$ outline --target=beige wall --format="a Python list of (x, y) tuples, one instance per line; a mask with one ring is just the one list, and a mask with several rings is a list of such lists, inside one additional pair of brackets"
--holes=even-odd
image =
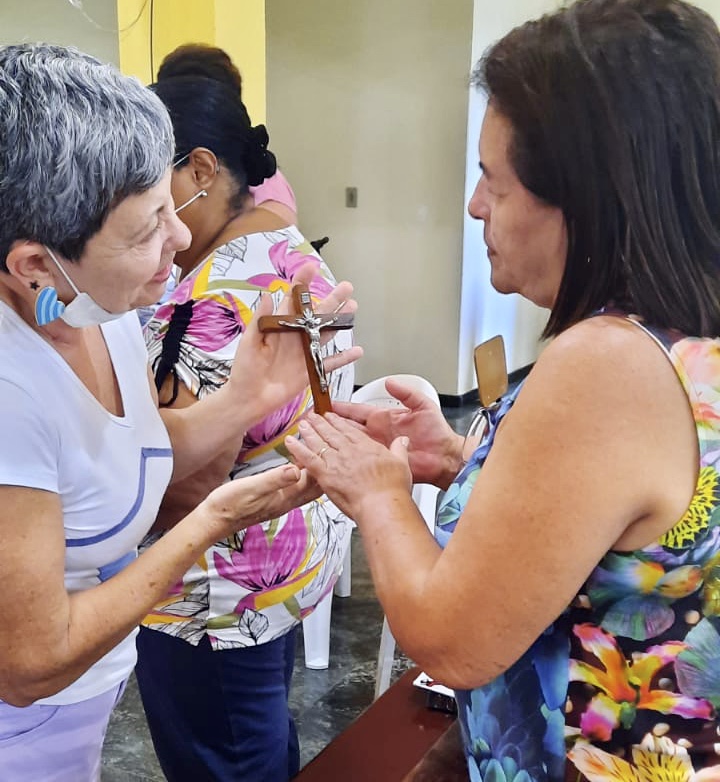
[(15, 43), (24, 41), (35, 42), (42, 41), (74, 46), (97, 57), (102, 60), (119, 64), (118, 46), (116, 0), (84, 0), (83, 5), (87, 13), (103, 30), (94, 25), (66, 0), (0, 0), (0, 44)]
[[(356, 335), (367, 351), (357, 370), (358, 383), (391, 372), (414, 372), (427, 376), (443, 394), (464, 394), (476, 386), (471, 353), (474, 345), (500, 332), (505, 338), (509, 370), (516, 370), (534, 361), (540, 351), (539, 337), (548, 314), (518, 296), (500, 296), (491, 287), (481, 225), (466, 217), (465, 206), (477, 179), (477, 142), (485, 106), (483, 97), (467, 87), (469, 69), (487, 47), (514, 26), (558, 7), (560, 0), (438, 0), (359, 0), (350, 4), (328, 0), (267, 0), (268, 116), (272, 145), (298, 193), (301, 227), (311, 239), (327, 233), (333, 239), (324, 253), (337, 275), (353, 280), (361, 307)], [(359, 208), (344, 208), (344, 187), (358, 186)], [(699, 0), (698, 4), (720, 20), (720, 0)]]
[[(360, 383), (391, 372), (414, 372), (427, 376), (442, 393), (456, 393), (459, 297), (460, 292), (468, 79), (471, 46), (472, 0), (361, 0), (348, 3), (333, 0), (266, 0), (268, 99), (268, 122), (272, 147), (298, 195), (301, 229), (311, 240), (326, 234), (332, 238), (324, 253), (336, 276), (352, 279), (360, 305), (356, 333), (367, 354), (357, 367), (356, 380)], [(358, 208), (344, 207), (345, 187), (358, 187)]]
[(720, 0), (694, 0), (694, 4), (703, 9), (711, 15), (712, 15), (716, 23), (720, 24)]
[[(476, 387), (472, 358), (473, 346), (499, 332), (505, 336), (510, 371), (534, 361), (539, 349), (538, 338), (548, 314), (515, 296), (500, 296), (489, 285), (489, 268), (480, 226), (466, 217), (465, 206), (477, 178), (477, 142), (484, 109), (484, 99), (469, 88), (469, 72), (482, 51), (511, 27), (558, 5), (552, 0), (520, 0), (502, 5), (493, 0), (360, 0), (351, 4), (322, 0), (266, 0), (268, 117), (272, 146), (298, 195), (301, 229), (310, 237), (331, 236), (324, 254), (337, 276), (352, 279), (361, 306), (356, 333), (367, 354), (356, 370), (359, 384), (391, 372), (411, 372), (427, 376), (442, 394), (463, 394)], [(346, 186), (358, 187), (358, 209), (343, 206)]]

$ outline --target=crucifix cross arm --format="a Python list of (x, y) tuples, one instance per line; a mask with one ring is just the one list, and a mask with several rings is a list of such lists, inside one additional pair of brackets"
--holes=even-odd
[(258, 322), (260, 332), (282, 332), (296, 330), (302, 339), (307, 369), (316, 412), (322, 415), (332, 410), (329, 389), (329, 385), (323, 364), (321, 352), (321, 332), (329, 330), (333, 331), (349, 329), (353, 326), (354, 316), (349, 314), (331, 313), (316, 313), (313, 309), (312, 300), (308, 287), (303, 284), (296, 284), (292, 290), (294, 313), (286, 315), (262, 316)]

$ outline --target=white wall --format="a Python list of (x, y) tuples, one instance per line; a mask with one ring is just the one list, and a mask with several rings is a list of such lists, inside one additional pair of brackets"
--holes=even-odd
[[(532, 363), (541, 348), (538, 338), (547, 320), (548, 313), (516, 295), (504, 296), (493, 290), (489, 283), (490, 269), (482, 234), (482, 226), (466, 216), (464, 230), (462, 291), (461, 303), (458, 387), (461, 393), (475, 386), (472, 352), (473, 346), (499, 333), (505, 337), (508, 365), (511, 371)], [(518, 24), (554, 10), (562, 4), (559, 0), (515, 0), (501, 4), (493, 0), (474, 0), (472, 55), (473, 64), (477, 61), (488, 46)], [(471, 89), (469, 100), (467, 171), (465, 200), (469, 199), (478, 177), (478, 139), (485, 108), (485, 98)], [(695, 4), (708, 12), (720, 23), (720, 0), (695, 0)]]
[[(504, 336), (509, 371), (513, 371), (533, 362), (539, 351), (539, 336), (550, 313), (537, 307), (518, 295), (500, 295), (490, 286), (490, 267), (483, 238), (483, 226), (466, 215), (464, 226), (460, 328), (458, 387), (461, 394), (476, 386), (472, 357), (473, 346), (497, 334)], [(472, 61), (474, 66), (488, 47), (515, 26), (557, 8), (560, 4), (559, 0), (517, 0), (501, 4), (493, 0), (474, 0), (472, 47)], [(486, 104), (485, 97), (472, 87), (469, 92), (468, 133), (465, 203), (469, 200), (478, 178), (478, 141)]]
[[(352, 279), (361, 308), (357, 320), (356, 337), (367, 353), (357, 368), (356, 379), (359, 384), (390, 372), (414, 372), (427, 376), (442, 393), (455, 394), (457, 376), (468, 85), (473, 0), (302, 0), (267, 0), (268, 122), (272, 147), (298, 195), (301, 229), (311, 239), (327, 234), (332, 239), (323, 254), (337, 276)], [(345, 186), (358, 187), (358, 208), (349, 209), (344, 206)]]
[(104, 31), (94, 25), (66, 0), (0, 0), (0, 44), (24, 42), (48, 42), (74, 46), (105, 61), (119, 64), (118, 50), (117, 19), (116, 0), (83, 0), (82, 4), (87, 13)]

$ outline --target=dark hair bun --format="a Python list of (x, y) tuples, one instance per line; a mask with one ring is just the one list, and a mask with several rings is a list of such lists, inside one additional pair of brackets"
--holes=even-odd
[(259, 186), (266, 179), (274, 175), (278, 169), (275, 156), (268, 148), (269, 138), (266, 127), (262, 124), (251, 128), (248, 137), (245, 158), (245, 164), (248, 186)]

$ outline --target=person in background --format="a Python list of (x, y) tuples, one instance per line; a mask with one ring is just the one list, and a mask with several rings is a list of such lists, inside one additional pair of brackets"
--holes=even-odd
[[(242, 78), (239, 71), (225, 51), (218, 47), (200, 43), (188, 43), (179, 46), (165, 57), (160, 66), (156, 77), (158, 82), (171, 78), (181, 76), (205, 77), (223, 83), (242, 100)], [(277, 215), (289, 225), (297, 225), (297, 208), (295, 195), (289, 183), (277, 166), (275, 172), (255, 186), (249, 186), (249, 191), (256, 205)], [(176, 269), (169, 279), (164, 293), (159, 303), (166, 302), (176, 285), (181, 270)], [(137, 311), (143, 327), (154, 313), (156, 306), (152, 305)]]
[[(333, 588), (350, 542), (351, 522), (323, 497), (242, 534), (234, 535), (209, 548), (144, 620), (138, 641), (137, 678), (153, 741), (164, 772), (169, 781), (210, 779), (281, 782), (295, 775), (299, 767), (299, 747), (287, 700), (295, 657), (297, 625)], [(329, 269), (294, 225), (256, 204), (248, 188), (275, 175), (275, 162), (264, 126), (253, 127), (238, 94), (217, 80), (192, 75), (162, 79), (152, 88), (170, 112), (177, 143), (171, 193), (193, 238), (189, 247), (175, 255), (181, 274), (179, 285), (146, 326), (146, 340), (161, 404), (171, 409), (190, 407), (219, 393), (233, 372), (233, 346), (244, 339), (250, 318), (265, 291), (279, 299), (296, 280), (297, 272), (311, 262), (317, 272), (309, 287), (317, 303), (335, 286)], [(167, 492), (158, 517), (157, 530), (168, 528), (226, 479), (257, 474), (288, 461), (282, 441), (313, 402), (308, 388), (247, 432), (242, 447), (235, 446)], [(349, 401), (353, 388), (353, 372), (343, 369), (330, 376), (332, 398)], [(351, 332), (339, 332), (324, 347), (326, 356), (351, 348)]]
[[(237, 94), (238, 99), (242, 100), (242, 76), (226, 52), (219, 47), (198, 43), (187, 43), (176, 48), (164, 58), (158, 70), (156, 80), (160, 82), (178, 76), (197, 76), (210, 78), (224, 83)], [(275, 172), (258, 184), (248, 188), (257, 206), (272, 212), (284, 219), (290, 226), (298, 223), (296, 198), (291, 186), (278, 167)]]
[[(14, 782), (86, 782), (99, 779), (101, 749), (108, 718), (135, 663), (137, 623), (211, 544), (318, 494), (294, 467), (286, 466), (219, 487), (189, 512), (156, 546), (138, 556), (136, 548), (154, 521), (164, 490), (232, 446), (238, 447), (246, 431), (301, 392), (306, 383), (304, 357), (295, 337), (260, 334), (253, 318), (236, 353), (232, 373), (219, 393), (188, 409), (158, 410), (155, 388), (149, 381), (146, 348), (134, 309), (159, 299), (177, 253), (190, 245), (189, 231), (175, 214), (171, 192), (172, 126), (163, 102), (136, 81), (76, 50), (45, 44), (0, 46), (0, 427), (3, 433), (0, 462), (0, 563), (4, 591), (0, 619), (0, 778)], [(349, 296), (349, 286), (341, 284), (323, 303), (333, 308)], [(360, 353), (354, 349), (327, 359), (326, 370), (337, 368)], [(273, 311), (270, 296), (256, 303), (258, 316)], [(309, 283), (315, 270), (308, 265), (296, 275)]]
[[(720, 32), (708, 14), (682, 0), (583, 0), (514, 29), (487, 51), (475, 75), (489, 97), (479, 142), (480, 180), (469, 202), (469, 214), (483, 223), (493, 286), (502, 293), (516, 292), (551, 311), (545, 334), (553, 338), (519, 389), (504, 400), (482, 440), (464, 444), (429, 403), (395, 383), (387, 386), (406, 407), (395, 412), (341, 405), (326, 421), (313, 416), (287, 448), (360, 528), (378, 593), (398, 643), (429, 675), (455, 688), (471, 781), (533, 782), (700, 782), (720, 779), (720, 346)], [(410, 481), (433, 482), (445, 490), (434, 541), (410, 498)]]

